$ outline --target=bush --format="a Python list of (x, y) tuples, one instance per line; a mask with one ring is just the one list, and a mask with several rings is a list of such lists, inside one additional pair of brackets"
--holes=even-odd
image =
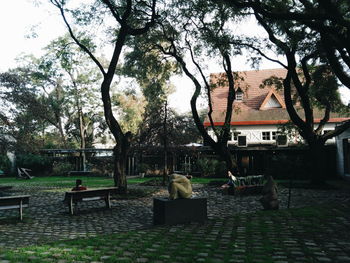
[(59, 162), (61, 163), (54, 162), (53, 165), (52, 170), (52, 174), (56, 176), (64, 176), (68, 175), (68, 172), (74, 170), (74, 165), (68, 162)]
[(210, 158), (202, 158), (197, 160), (197, 166), (199, 171), (201, 172), (202, 176), (213, 176), (217, 174), (216, 172), (217, 168), (220, 163), (218, 160)]
[(92, 157), (88, 158), (88, 162), (87, 166), (89, 166), (89, 170), (95, 174), (104, 175), (108, 175), (113, 174), (114, 163), (113, 162), (113, 157), (109, 157), (101, 157), (95, 158), (97, 157)]
[(142, 173), (147, 173), (150, 169), (150, 165), (149, 165), (145, 163), (141, 163), (138, 168), (139, 172)]
[(6, 156), (8, 155), (0, 155), (0, 170), (2, 170), (5, 174), (9, 174), (11, 171), (11, 163), (8, 157)]
[(216, 163), (215, 172), (215, 176), (218, 177), (225, 177), (226, 179), (227, 175), (227, 170), (226, 163), (223, 161), (219, 162)]
[(16, 163), (17, 167), (23, 168), (27, 168), (32, 170), (32, 174), (39, 175), (44, 175), (52, 171), (52, 160), (50, 157), (32, 154), (24, 154), (16, 156)]
[(273, 155), (267, 158), (267, 167), (265, 171), (265, 175), (271, 175), (275, 179), (285, 180), (288, 179), (296, 179), (300, 180), (304, 179), (308, 179), (308, 170), (307, 165), (308, 165), (304, 156), (300, 154), (301, 155), (295, 155), (283, 153)]

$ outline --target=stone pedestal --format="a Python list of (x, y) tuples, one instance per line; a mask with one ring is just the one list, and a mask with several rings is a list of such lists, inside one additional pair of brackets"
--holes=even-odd
[(202, 198), (180, 199), (170, 200), (166, 198), (153, 198), (153, 221), (155, 225), (166, 224), (177, 224), (191, 222), (204, 222), (207, 218), (207, 198)]

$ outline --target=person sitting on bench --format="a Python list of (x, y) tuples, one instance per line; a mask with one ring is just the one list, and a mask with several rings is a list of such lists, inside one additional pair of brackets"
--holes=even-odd
[(237, 181), (237, 178), (229, 171), (228, 170), (228, 175), (229, 179), (227, 183), (223, 184), (221, 187), (221, 189), (233, 188), (235, 185), (235, 181)]
[(87, 190), (87, 187), (83, 186), (82, 185), (82, 181), (81, 179), (77, 179), (76, 182), (76, 186), (74, 188), (73, 187), (71, 191), (80, 191)]

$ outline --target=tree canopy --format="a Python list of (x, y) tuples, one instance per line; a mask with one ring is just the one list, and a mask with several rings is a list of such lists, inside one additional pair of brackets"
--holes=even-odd
[(82, 141), (91, 147), (94, 139), (93, 134), (104, 130), (101, 120), (101, 113), (102, 109), (97, 106), (98, 90), (96, 85), (100, 77), (87, 61), (76, 52), (76, 48), (70, 44), (67, 37), (60, 37), (49, 44), (45, 49), (44, 55), (38, 58), (28, 55), (21, 58), (22, 65), (5, 73), (1, 73), (1, 84), (4, 89), (2, 100), (8, 107), (2, 114), (7, 115), (7, 125), (11, 131), (11, 136), (15, 139), (18, 151), (36, 151), (40, 148), (64, 148), (78, 146)]

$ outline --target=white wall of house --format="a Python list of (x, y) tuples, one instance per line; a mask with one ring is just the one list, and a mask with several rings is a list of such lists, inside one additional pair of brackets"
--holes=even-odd
[[(276, 136), (279, 126), (277, 125), (248, 125), (244, 126), (231, 126), (231, 140), (228, 142), (231, 144), (237, 144), (237, 138), (235, 135), (240, 134), (238, 135), (243, 135), (247, 136), (247, 144), (261, 144), (276, 144)], [(288, 137), (288, 144), (295, 144), (302, 139), (301, 137), (297, 138), (293, 137)], [(323, 131), (332, 130), (335, 128), (335, 123), (327, 123), (324, 128)], [(208, 132), (210, 136), (216, 140), (216, 136), (211, 128), (208, 128)], [(335, 138), (332, 138), (325, 143), (330, 144), (335, 144)]]
[(344, 146), (343, 148), (344, 139), (346, 139), (350, 141), (350, 129), (348, 129), (348, 130), (344, 132), (336, 137), (336, 141), (337, 151), (336, 155), (337, 169), (338, 174), (349, 179), (350, 179), (350, 173), (345, 171), (344, 158)]

